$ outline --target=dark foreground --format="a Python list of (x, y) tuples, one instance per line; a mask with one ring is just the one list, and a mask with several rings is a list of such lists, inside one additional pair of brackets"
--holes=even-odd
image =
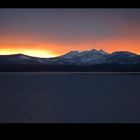
[(40, 64), (16, 64), (10, 63), (8, 64), (0, 64), (0, 72), (140, 72), (140, 63), (136, 64), (115, 64), (117, 63), (111, 64), (98, 64), (86, 66), (70, 65), (58, 65)]
[(32, 73), (0, 73), (0, 123), (36, 123), (59, 122), (64, 122), (69, 123), (74, 122), (78, 123), (107, 122), (140, 122), (140, 75), (117, 74), (91, 73)]

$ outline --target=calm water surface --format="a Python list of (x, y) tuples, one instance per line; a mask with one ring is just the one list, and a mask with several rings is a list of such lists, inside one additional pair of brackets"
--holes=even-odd
[(117, 74), (85, 73), (86, 74), (78, 73), (55, 73), (57, 74), (49, 73), (0, 73), (0, 123), (31, 123), (64, 122), (69, 123), (78, 122), (82, 123), (103, 122), (140, 122), (140, 75)]

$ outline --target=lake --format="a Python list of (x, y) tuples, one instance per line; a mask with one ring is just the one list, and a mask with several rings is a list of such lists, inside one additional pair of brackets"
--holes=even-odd
[(63, 73), (27, 72), (28, 73), (20, 72), (6, 72), (1, 72), (0, 75), (0, 123), (102, 123), (135, 122), (140, 122), (140, 76), (139, 74), (117, 73), (119, 74), (113, 73)]

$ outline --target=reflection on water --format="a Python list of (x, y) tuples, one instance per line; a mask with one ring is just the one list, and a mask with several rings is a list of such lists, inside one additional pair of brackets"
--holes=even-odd
[(19, 123), (26, 122), (43, 122), (41, 123), (48, 122), (105, 122), (140, 122), (140, 85), (139, 87), (140, 79), (140, 75), (106, 74), (81, 74), (59, 73), (55, 74), (51, 73), (0, 73), (0, 123), (19, 122)]

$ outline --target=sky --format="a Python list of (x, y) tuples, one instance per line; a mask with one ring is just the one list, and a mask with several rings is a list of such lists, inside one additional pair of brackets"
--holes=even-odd
[(117, 51), (129, 51), (140, 54), (140, 9), (61, 9), (56, 9), (0, 9), (0, 54), (10, 54), (21, 53), (33, 56), (42, 57), (52, 57), (61, 55), (75, 50), (80, 51), (95, 49), (102, 49), (110, 53)]

